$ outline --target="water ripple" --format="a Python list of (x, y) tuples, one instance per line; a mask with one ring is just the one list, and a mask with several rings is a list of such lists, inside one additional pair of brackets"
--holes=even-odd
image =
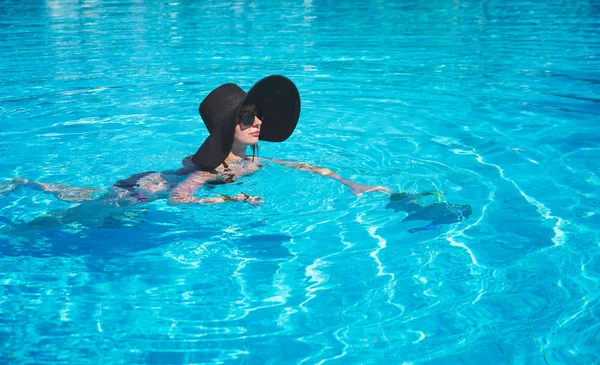
[(408, 232), (433, 222), (402, 221), (410, 212), (391, 212), (386, 194), (354, 195), (336, 181), (274, 165), (217, 192), (230, 195), (242, 191), (263, 197), (262, 206), (173, 207), (160, 200), (147, 205), (123, 228), (87, 228), (79, 224), (15, 237), (11, 226), (74, 206), (27, 188), (0, 197), (0, 362), (13, 363), (317, 363), (463, 363), (590, 364), (600, 362), (597, 346), (600, 209), (596, 120), (599, 114), (598, 7), (595, 1), (499, 2), (299, 2), (260, 3), (243, 1), (203, 3), (140, 1), (4, 1), (0, 3), (0, 139), (0, 190), (16, 177), (104, 189), (135, 172), (176, 168), (208, 136), (197, 112), (199, 100), (217, 85), (232, 81), (247, 89), (262, 76), (275, 73), (290, 76), (301, 90), (303, 111), (294, 135), (283, 144), (261, 143), (261, 155), (299, 161), (325, 167), (359, 183), (388, 186), (395, 192), (442, 191), (441, 201), (472, 206), (472, 216), (456, 224), (432, 224), (431, 230)]

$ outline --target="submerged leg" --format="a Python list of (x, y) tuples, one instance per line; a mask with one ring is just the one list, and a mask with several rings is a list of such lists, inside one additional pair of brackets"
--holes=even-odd
[(100, 190), (95, 188), (73, 187), (65, 184), (47, 183), (40, 182), (19, 178), (15, 178), (9, 183), (4, 185), (0, 185), (0, 196), (8, 194), (18, 188), (27, 186), (28, 187), (51, 194), (61, 200), (69, 202), (80, 202), (94, 199), (94, 194)]
[(62, 224), (59, 218), (51, 216), (42, 216), (36, 218), (31, 221), (24, 223), (15, 223), (3, 217), (0, 217), (0, 232), (7, 235), (33, 238), (38, 232), (58, 227)]
[(93, 200), (84, 201), (77, 205), (63, 211), (56, 211), (52, 212), (48, 215), (41, 216), (24, 223), (1, 222), (7, 224), (4, 232), (16, 235), (27, 235), (44, 230), (51, 229), (73, 224), (91, 228), (112, 228), (130, 225), (133, 225), (144, 220), (145, 215), (145, 210), (137, 206), (144, 202), (138, 198), (131, 196), (129, 191), (118, 188), (113, 188), (100, 198)]

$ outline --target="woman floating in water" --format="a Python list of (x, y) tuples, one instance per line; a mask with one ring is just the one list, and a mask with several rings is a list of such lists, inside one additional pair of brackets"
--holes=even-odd
[[(255, 84), (247, 94), (235, 84), (224, 84), (212, 91), (200, 104), (199, 112), (210, 134), (195, 154), (184, 159), (182, 168), (161, 172), (153, 171), (135, 174), (114, 184), (105, 195), (95, 198), (98, 189), (74, 187), (62, 184), (44, 183), (17, 178), (0, 187), (0, 195), (5, 195), (21, 187), (29, 187), (52, 194), (61, 200), (82, 203), (64, 212), (55, 212), (51, 215), (39, 217), (25, 224), (22, 228), (47, 228), (64, 224), (79, 223), (89, 227), (100, 227), (110, 225), (115, 221), (114, 217), (127, 211), (126, 207), (133, 207), (145, 202), (166, 198), (172, 204), (213, 204), (229, 202), (245, 202), (255, 205), (262, 203), (262, 198), (241, 193), (231, 196), (219, 195), (215, 197), (201, 198), (194, 195), (206, 184), (214, 185), (231, 183), (242, 177), (253, 174), (261, 168), (265, 160), (334, 179), (349, 187), (354, 195), (360, 195), (367, 192), (379, 192), (390, 193), (390, 189), (382, 186), (372, 186), (359, 184), (340, 176), (329, 169), (317, 167), (303, 163), (272, 159), (262, 159), (256, 156), (259, 141), (282, 142), (292, 134), (298, 122), (300, 111), (300, 99), (298, 91), (292, 81), (282, 76), (275, 75), (264, 78)], [(437, 191), (413, 194), (401, 193), (392, 194), (386, 208), (405, 212), (409, 215), (401, 222), (417, 220), (430, 222), (426, 227), (409, 229), (410, 233), (438, 229), (440, 225), (460, 222), (472, 213), (471, 206), (437, 202), (426, 204), (419, 203), (420, 197), (438, 195)], [(248, 146), (252, 148), (252, 156), (247, 155)], [(10, 221), (3, 219), (6, 224), (13, 225)]]
[[(15, 179), (0, 189), (0, 195), (4, 195), (18, 188), (28, 186), (54, 195), (61, 200), (83, 203), (66, 211), (33, 220), (27, 225), (45, 227), (76, 222), (97, 227), (105, 214), (98, 214), (98, 208), (109, 214), (116, 209), (165, 198), (172, 204), (214, 204), (228, 202), (245, 202), (256, 205), (262, 203), (262, 198), (241, 193), (233, 196), (221, 195), (203, 199), (194, 195), (206, 184), (227, 184), (258, 171), (266, 160), (334, 179), (349, 187), (354, 195), (377, 191), (389, 193), (390, 189), (380, 186), (362, 185), (341, 177), (329, 169), (311, 166), (307, 164), (273, 159), (262, 159), (257, 157), (258, 141), (282, 142), (292, 134), (298, 122), (300, 111), (300, 99), (298, 90), (292, 81), (285, 77), (274, 75), (261, 79), (246, 93), (235, 84), (224, 84), (212, 91), (200, 104), (199, 112), (210, 134), (195, 154), (183, 160), (183, 167), (165, 172), (146, 172), (133, 175), (127, 179), (119, 181), (103, 196), (93, 199), (96, 189), (72, 187), (63, 184), (43, 183), (22, 179)], [(252, 156), (247, 155), (248, 146), (252, 148)]]
[[(210, 134), (194, 156), (190, 158), (191, 166), (195, 168), (183, 182), (174, 187), (169, 197), (170, 203), (212, 203), (239, 200), (259, 203), (259, 198), (246, 196), (242, 194), (231, 197), (213, 198), (209, 200), (197, 198), (193, 194), (205, 184), (211, 182), (227, 183), (257, 171), (261, 165), (261, 159), (254, 157), (259, 140), (278, 142), (286, 140), (293, 132), (297, 124), (300, 111), (300, 99), (298, 91), (292, 81), (282, 76), (271, 76), (261, 80), (246, 93), (235, 84), (222, 85), (210, 93), (199, 106), (200, 114)], [(372, 191), (390, 191), (385, 187), (361, 185), (343, 178), (328, 169), (318, 168), (305, 164), (271, 159), (271, 161), (335, 179), (350, 187), (352, 192), (358, 195)], [(252, 146), (253, 157), (245, 155), (249, 146)]]

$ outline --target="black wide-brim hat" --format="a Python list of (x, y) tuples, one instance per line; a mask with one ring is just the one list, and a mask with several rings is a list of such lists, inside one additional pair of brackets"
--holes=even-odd
[(273, 75), (263, 78), (251, 87), (247, 94), (239, 87), (232, 83), (221, 85), (210, 93), (200, 104), (199, 112), (210, 134), (192, 158), (192, 163), (205, 170), (212, 170), (221, 164), (229, 154), (233, 144), (236, 124), (240, 108), (246, 105), (255, 104), (260, 113), (262, 123), (259, 140), (274, 142), (282, 142), (291, 136), (298, 122), (300, 111), (300, 98), (298, 90), (293, 82), (284, 76)]

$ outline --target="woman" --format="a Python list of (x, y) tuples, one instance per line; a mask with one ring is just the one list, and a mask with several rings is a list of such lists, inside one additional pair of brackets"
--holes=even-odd
[[(168, 199), (172, 204), (189, 203), (214, 203), (230, 201), (248, 201), (252, 203), (260, 203), (260, 198), (239, 194), (235, 196), (206, 199), (197, 198), (193, 194), (205, 184), (216, 181), (231, 182), (239, 178), (256, 172), (262, 165), (261, 160), (255, 156), (259, 140), (278, 142), (286, 140), (293, 132), (298, 122), (300, 110), (300, 99), (298, 91), (292, 81), (282, 76), (274, 75), (265, 78), (256, 83), (247, 94), (235, 84), (225, 84), (212, 91), (202, 102), (199, 109), (200, 114), (210, 134), (198, 151), (190, 159), (197, 170), (190, 173), (188, 178), (173, 189)], [(379, 186), (370, 186), (358, 184), (343, 178), (328, 169), (315, 167), (302, 163), (271, 159), (270, 161), (335, 179), (350, 187), (353, 194), (361, 195), (365, 192), (376, 191), (389, 192), (389, 189)], [(245, 154), (251, 145), (253, 154), (251, 157)]]
[[(167, 197), (170, 204), (212, 204), (234, 201), (260, 205), (262, 198), (241, 193), (233, 196), (220, 195), (216, 197), (204, 198), (196, 197), (195, 193), (206, 184), (226, 184), (258, 171), (266, 160), (334, 179), (351, 188), (351, 192), (356, 195), (374, 191), (389, 192), (386, 187), (362, 185), (341, 177), (329, 169), (311, 166), (307, 164), (273, 159), (261, 159), (256, 156), (259, 141), (283, 142), (292, 134), (298, 122), (300, 110), (300, 98), (296, 86), (286, 77), (275, 75), (261, 79), (246, 93), (235, 84), (224, 84), (212, 91), (200, 104), (199, 112), (210, 134), (194, 155), (184, 159), (182, 169), (160, 172), (147, 172), (133, 175), (127, 179), (118, 181), (104, 196), (94, 200), (95, 189), (71, 187), (63, 184), (42, 183), (18, 178), (0, 188), (0, 195), (4, 195), (20, 187), (27, 186), (52, 194), (61, 200), (84, 203), (65, 212), (54, 213), (52, 217), (42, 217), (35, 220), (45, 226), (80, 221), (83, 216), (90, 216), (97, 220), (105, 216), (97, 212), (98, 207), (120, 208)], [(252, 147), (252, 156), (246, 156), (247, 148)], [(92, 208), (90, 214), (84, 214)]]

